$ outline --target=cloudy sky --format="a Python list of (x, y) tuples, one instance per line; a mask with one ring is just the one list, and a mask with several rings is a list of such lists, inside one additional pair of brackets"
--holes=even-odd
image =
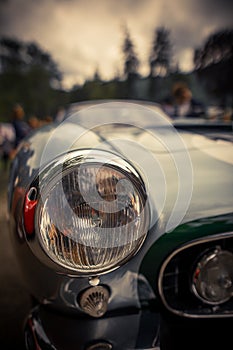
[(35, 41), (45, 50), (49, 52), (58, 64), (60, 69), (63, 73), (63, 79), (64, 87), (68, 88), (77, 83), (82, 83), (87, 79), (92, 77), (97, 67), (102, 79), (110, 79), (123, 70), (123, 61), (121, 49), (123, 40), (123, 27), (127, 25), (141, 63), (140, 70), (142, 75), (148, 74), (148, 61), (154, 29), (159, 26), (166, 26), (171, 32), (171, 39), (173, 46), (174, 57), (182, 70), (187, 71), (192, 69), (192, 62), (193, 48), (201, 45), (207, 36), (218, 29), (232, 27), (233, 0), (228, 0), (0, 0), (0, 35), (6, 35), (28, 41)]

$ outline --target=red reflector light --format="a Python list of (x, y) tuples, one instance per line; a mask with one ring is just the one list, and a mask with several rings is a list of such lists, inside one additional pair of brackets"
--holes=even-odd
[(28, 192), (26, 195), (24, 206), (24, 225), (26, 232), (28, 235), (32, 235), (34, 231), (34, 224), (35, 208), (37, 204), (37, 198), (36, 200), (37, 193), (37, 189), (34, 187), (32, 187)]

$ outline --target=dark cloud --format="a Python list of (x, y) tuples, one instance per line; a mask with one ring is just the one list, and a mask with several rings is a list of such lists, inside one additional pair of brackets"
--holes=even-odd
[(218, 17), (231, 17), (231, 24), (233, 24), (232, 16), (233, 12), (233, 1), (231, 0), (207, 0), (203, 1), (195, 1), (196, 5), (199, 4), (200, 4), (200, 8), (206, 13), (204, 14), (214, 15), (218, 15)]
[(119, 69), (121, 63), (120, 50), (123, 36), (122, 23), (127, 24), (136, 46), (139, 55), (142, 62), (141, 67), (145, 70), (152, 37), (155, 28), (162, 25), (170, 29), (175, 53), (181, 60), (191, 56), (191, 51), (195, 47), (199, 46), (208, 35), (220, 28), (232, 26), (233, 0), (178, 0), (174, 1), (166, 0), (54, 0), (0, 0), (0, 35), (3, 34), (18, 37), (19, 39), (38, 42), (41, 47), (49, 51), (67, 76), (82, 79), (91, 75), (98, 65), (101, 73), (109, 76)]

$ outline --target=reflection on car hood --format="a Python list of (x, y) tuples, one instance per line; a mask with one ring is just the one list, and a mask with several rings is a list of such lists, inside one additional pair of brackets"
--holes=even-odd
[[(150, 185), (150, 189), (153, 193), (153, 197), (156, 198), (156, 190), (154, 189), (159, 187), (159, 178), (157, 179), (156, 168), (154, 172), (150, 156), (147, 163), (146, 157), (143, 158), (144, 148), (149, 151), (159, 164), (163, 171), (166, 183), (168, 196), (168, 201), (174, 205), (175, 198), (179, 187), (193, 186), (191, 202), (184, 221), (208, 216), (212, 216), (232, 212), (233, 208), (233, 143), (222, 139), (223, 137), (213, 139), (210, 135), (199, 134), (183, 130), (178, 133), (183, 142), (176, 142), (177, 134), (168, 132), (166, 128), (162, 128), (155, 134), (132, 127), (125, 128), (115, 126), (111, 129), (109, 125), (108, 129), (99, 128), (96, 132), (114, 148), (114, 147), (125, 156), (129, 158), (129, 148), (139, 144), (142, 147), (137, 147), (137, 151), (133, 161), (135, 163), (139, 162), (139, 168), (142, 168), (141, 164), (143, 164), (143, 169), (146, 174), (153, 172), (154, 181)], [(182, 158), (182, 153), (187, 153), (190, 157), (193, 176), (192, 181), (188, 178), (179, 179), (176, 166), (173, 165), (175, 155)], [(121, 144), (118, 140), (122, 138), (127, 138), (130, 142)], [(169, 137), (171, 147), (163, 143), (163, 140)], [(169, 203), (166, 204), (167, 211), (171, 210)], [(156, 137), (163, 135), (163, 138)], [(131, 155), (135, 152), (132, 150)], [(217, 135), (221, 136), (221, 132)]]
[[(29, 169), (34, 170), (61, 154), (78, 149), (100, 149), (119, 154), (133, 163), (141, 174), (146, 184), (149, 195), (153, 203), (159, 212), (163, 213), (165, 222), (176, 207), (176, 211), (185, 211), (185, 215), (181, 222), (185, 222), (204, 217), (224, 214), (232, 212), (233, 206), (233, 143), (222, 137), (212, 137), (207, 133), (197, 133), (188, 129), (177, 130), (163, 125), (152, 128), (145, 129), (130, 125), (116, 124), (97, 126), (89, 130), (67, 121), (66, 123), (46, 128), (28, 138), (26, 142), (31, 154), (27, 162)], [(181, 201), (181, 205), (175, 206), (177, 201)], [(228, 134), (224, 131), (223, 135)]]

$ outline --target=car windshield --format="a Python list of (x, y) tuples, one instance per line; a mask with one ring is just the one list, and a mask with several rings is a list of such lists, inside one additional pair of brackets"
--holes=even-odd
[(93, 102), (85, 102), (71, 105), (68, 110), (66, 118), (86, 128), (90, 128), (110, 124), (114, 124), (131, 125), (143, 128), (163, 126), (169, 125), (172, 123), (172, 119), (164, 113), (160, 107), (156, 104), (138, 101), (95, 101)]
[(188, 128), (219, 129), (228, 131), (232, 131), (232, 120), (222, 118), (222, 116), (215, 117), (207, 110), (205, 115), (198, 117), (194, 116), (173, 118), (166, 113), (164, 111), (161, 105), (145, 101), (129, 100), (110, 101), (104, 100), (99, 100), (97, 101), (90, 101), (71, 104), (67, 110), (66, 119), (70, 118), (86, 128), (90, 128), (102, 125), (111, 124), (116, 124), (133, 125), (139, 127), (146, 128), (163, 127), (172, 125), (179, 129), (180, 128)]

